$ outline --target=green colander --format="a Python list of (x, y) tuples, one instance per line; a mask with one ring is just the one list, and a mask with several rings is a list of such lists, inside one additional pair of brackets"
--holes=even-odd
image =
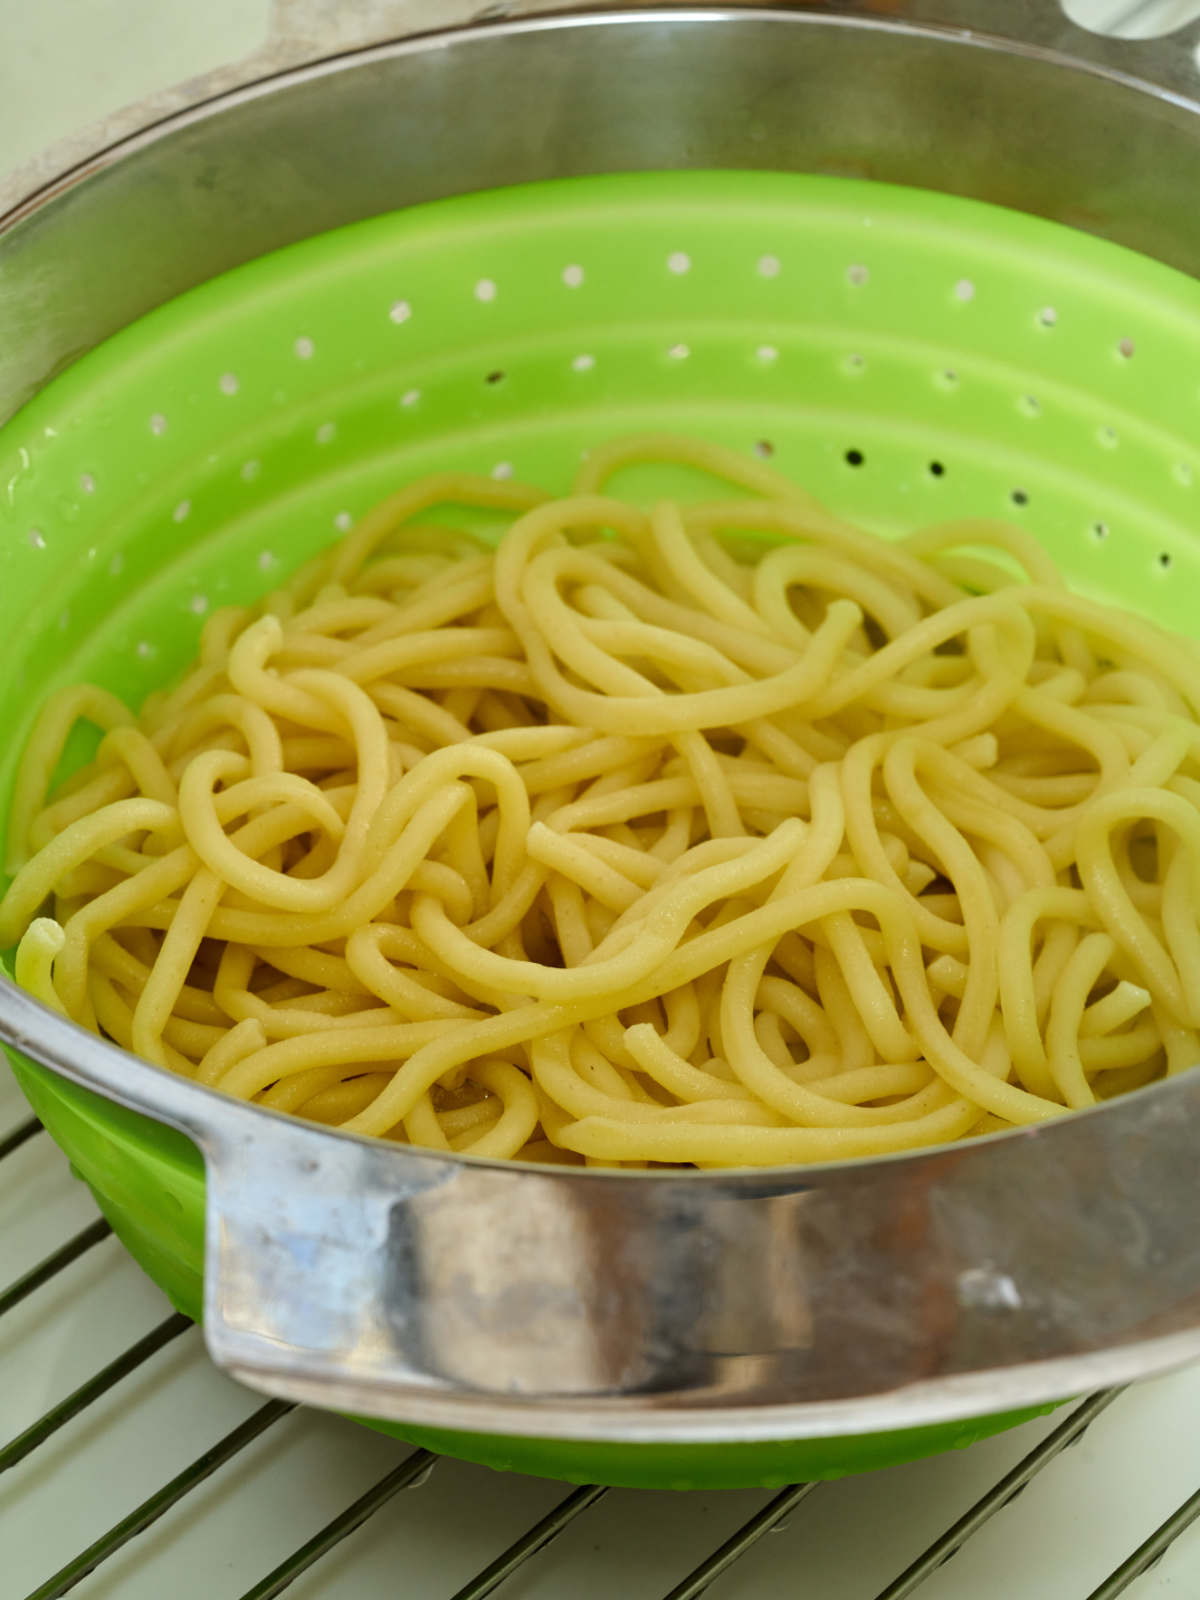
[[(59, 376), (0, 432), (0, 624), (6, 637), (0, 794), (10, 794), (17, 755), (41, 698), (60, 685), (90, 679), (134, 704), (185, 667), (212, 608), (257, 597), (399, 483), (439, 469), (460, 468), (565, 488), (588, 445), (642, 428), (685, 432), (761, 456), (842, 513), (886, 534), (958, 515), (1006, 516), (1035, 531), (1075, 584), (1194, 633), (1200, 580), (1200, 284), (1149, 259), (1026, 215), (919, 190), (783, 173), (690, 171), (587, 177), (479, 193), (384, 215), (301, 242), (207, 282), (126, 328)], [(469, 1459), (580, 1480), (648, 1484), (768, 1483), (859, 1470), (966, 1443), (1032, 1413), (1030, 1406), (979, 1416), (1011, 1391), (979, 1387), (935, 1421), (803, 1436), (656, 1437), (652, 1425), (564, 1437), (431, 1427), (431, 1413), (388, 1405), (381, 1426)], [(205, 1167), (194, 1142), (9, 1050), (23, 1089), (132, 1254), (188, 1316), (202, 1313)], [(61, 1063), (82, 1046), (69, 1028), (39, 1046), (37, 1009), (5, 990), (1, 1022), (9, 1038)], [(707, 488), (677, 469), (635, 469), (621, 487), (634, 496)], [(247, 1133), (237, 1158), (252, 1168), (255, 1114), (237, 1110)], [(1019, 1395), (1042, 1406), (1060, 1395), (1053, 1377)], [(1178, 1325), (1148, 1316), (1142, 1331), (1178, 1334)], [(299, 1392), (346, 1407), (346, 1390)], [(131, 1086), (159, 1076), (125, 1061)], [(267, 1388), (253, 1362), (231, 1363)]]

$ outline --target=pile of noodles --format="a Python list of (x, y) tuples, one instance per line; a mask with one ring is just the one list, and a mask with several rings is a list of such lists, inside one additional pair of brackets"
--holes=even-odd
[[(1130, 614), (1074, 595), (1033, 539), (1001, 523), (954, 523), (885, 542), (834, 518), (769, 469), (698, 442), (643, 437), (593, 451), (567, 498), (492, 479), (441, 475), (401, 490), (261, 605), (212, 616), (194, 669), (134, 715), (105, 691), (81, 686), (52, 697), (30, 743), (15, 792), (0, 942), (18, 943), (17, 979), (43, 1001), (144, 1058), (228, 1094), (371, 1135), (484, 1156), (611, 1164), (766, 1165), (898, 1151), (1042, 1120), (1187, 1068), (1200, 1058), (1200, 649)], [(642, 507), (602, 492), (617, 467), (654, 458), (684, 462), (724, 480), (719, 501)], [(69, 732), (80, 718), (105, 730), (95, 760), (46, 797)], [(508, 524), (496, 548), (450, 526), (455, 505), (501, 510)]]

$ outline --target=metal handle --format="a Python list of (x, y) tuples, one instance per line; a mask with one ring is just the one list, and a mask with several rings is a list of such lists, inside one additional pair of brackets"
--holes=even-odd
[(1162, 1369), (1200, 1354), (1200, 1249), (1193, 1227), (1200, 1187), (1194, 1154), (1200, 1073), (1191, 1081), (1061, 1125), (899, 1161), (790, 1173), (673, 1176), (560, 1172), (472, 1163), (338, 1137), (236, 1107), (195, 1132), (209, 1157), (206, 1341), (217, 1362), (262, 1391), (340, 1410), (435, 1426), (542, 1436), (693, 1441), (811, 1436), (911, 1426), (1040, 1403)]
[(433, 1426), (546, 1437), (675, 1441), (814, 1437), (921, 1425), (1041, 1403), (1169, 1368), (1200, 1355), (1200, 1170), (1195, 1159), (1200, 1071), (1049, 1126), (908, 1157), (803, 1170), (673, 1175), (559, 1171), (465, 1160), (344, 1136), (229, 1099), (141, 1063), (12, 990), (5, 1004), (9, 1040), (58, 1073), (173, 1124), (200, 1145), (208, 1167), (205, 1334), (213, 1358), (253, 1388), (335, 1409)]

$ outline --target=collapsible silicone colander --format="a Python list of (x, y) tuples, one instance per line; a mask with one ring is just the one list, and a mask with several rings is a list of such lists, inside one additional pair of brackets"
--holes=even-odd
[[(1194, 632), (1200, 576), (1200, 284), (1143, 256), (1015, 211), (918, 189), (784, 172), (673, 171), (585, 177), (466, 195), (373, 218), (293, 245), (199, 286), (124, 329), (53, 381), (0, 432), (0, 627), (4, 634), (2, 794), (39, 700), (61, 683), (94, 680), (135, 704), (187, 664), (213, 607), (255, 598), (399, 483), (444, 467), (565, 486), (588, 445), (642, 428), (681, 431), (760, 455), (837, 509), (885, 534), (956, 515), (1008, 516), (1035, 531), (1076, 584)], [(669, 1485), (774, 1482), (876, 1466), (971, 1440), (1067, 1394), (1184, 1359), (1200, 1349), (1200, 1265), (1188, 1220), (1196, 1194), (1189, 1125), (1200, 1091), (1182, 1080), (1052, 1127), (928, 1155), (743, 1177), (556, 1173), (414, 1153), (296, 1125), (150, 1069), (60, 1021), (6, 984), (0, 1017), (21, 1085), (131, 1251), (188, 1315), (202, 1314), (216, 1358), (258, 1387), (365, 1414), (452, 1454), (570, 1478)], [(628, 493), (696, 492), (686, 473), (644, 468), (627, 474)], [(203, 1281), (205, 1160), (208, 1164), (208, 1265)]]

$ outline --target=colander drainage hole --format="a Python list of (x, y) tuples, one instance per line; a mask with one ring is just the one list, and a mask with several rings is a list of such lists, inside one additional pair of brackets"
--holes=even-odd
[(768, 459), (774, 455), (775, 447), (771, 441), (766, 439), (760, 439), (754, 445), (754, 454), (761, 459)]
[(1101, 521), (1096, 521), (1092, 527), (1092, 536), (1098, 541), (1102, 541), (1108, 537), (1109, 533), (1109, 529), (1107, 524)]
[(506, 375), (503, 370), (498, 369), (490, 372), (485, 376), (485, 382), (489, 385), (497, 385), (501, 383), (505, 380)]
[(1020, 488), (1016, 488), (1011, 491), (1010, 500), (1014, 506), (1023, 507), (1028, 504), (1029, 497), (1026, 491)]
[(1172, 563), (1172, 555), (1168, 552), (1160, 552), (1157, 558), (1157, 564), (1159, 568), (1165, 571), (1171, 567)]
[(935, 460), (930, 462), (928, 469), (932, 477), (939, 478), (944, 477), (946, 470), (945, 466), (941, 461)]
[(862, 451), (856, 448), (852, 448), (845, 452), (844, 459), (849, 466), (857, 468), (865, 464), (865, 457)]

